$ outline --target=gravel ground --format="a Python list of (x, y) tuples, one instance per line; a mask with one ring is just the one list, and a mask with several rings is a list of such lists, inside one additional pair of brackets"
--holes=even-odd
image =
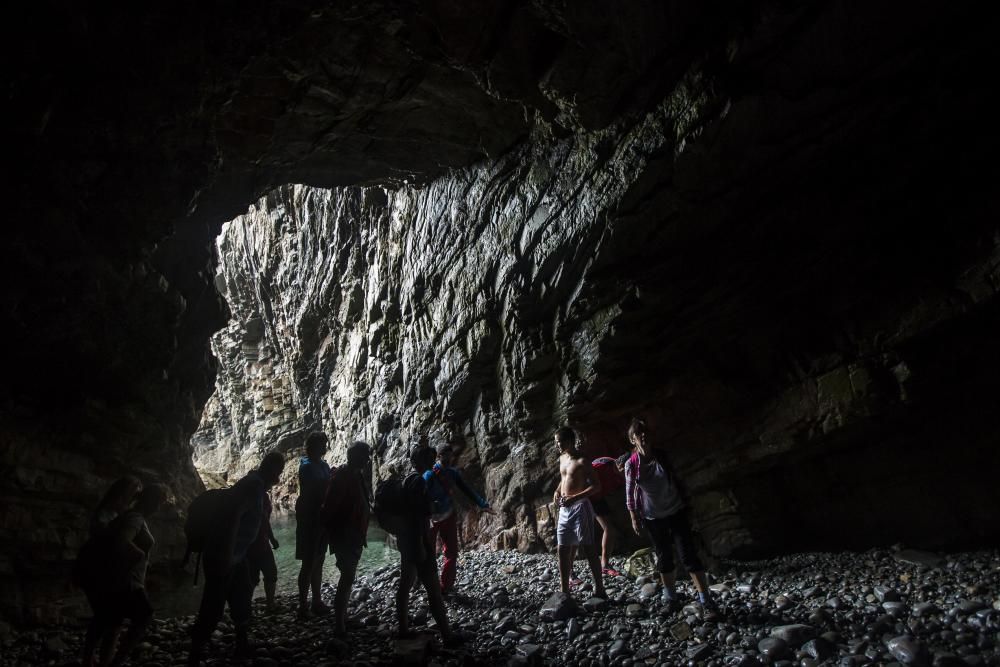
[[(651, 665), (925, 665), (1000, 665), (1000, 553), (994, 551), (940, 556), (924, 552), (880, 549), (861, 553), (808, 553), (755, 562), (723, 561), (712, 586), (721, 617), (707, 620), (688, 581), (678, 587), (687, 602), (682, 609), (667, 609), (652, 578), (606, 577), (610, 602), (590, 598), (586, 582), (569, 601), (552, 598), (559, 585), (555, 556), (482, 551), (464, 553), (460, 560), (458, 593), (448, 600), (450, 620), (467, 638), (462, 648), (445, 650), (437, 640), (421, 589), (410, 598), (414, 629), (423, 632), (417, 640), (396, 640), (393, 604), (397, 570), (390, 565), (358, 580), (352, 602), (352, 626), (346, 639), (332, 638), (330, 617), (298, 621), (292, 596), (281, 596), (282, 611), (268, 615), (256, 601), (254, 632), (258, 656), (244, 661), (229, 660), (233, 637), (230, 626), (221, 625), (204, 664), (256, 666), (417, 663), (445, 665), (480, 664)], [(1, 665), (75, 665), (83, 634), (77, 627), (21, 632), (0, 625)], [(148, 667), (185, 664), (190, 617), (158, 620), (130, 664)], [(325, 585), (325, 594), (332, 605), (333, 586)], [(539, 614), (548, 601), (551, 613)]]

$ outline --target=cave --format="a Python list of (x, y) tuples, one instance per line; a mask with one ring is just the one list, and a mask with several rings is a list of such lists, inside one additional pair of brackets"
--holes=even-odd
[[(173, 500), (149, 524), (156, 537), (153, 571), (173, 571), (184, 550), (184, 511), (209, 479), (235, 481), (275, 448), (289, 459), (274, 496), (278, 512), (295, 504), (294, 470), (308, 432), (328, 432), (335, 464), (353, 440), (371, 443), (377, 477), (405, 467), (408, 446), (419, 439), (452, 446), (469, 481), (491, 498), (495, 515), (462, 514), (465, 549), (555, 566), (556, 428), (572, 426), (587, 457), (625, 453), (630, 418), (644, 414), (688, 489), (691, 516), (712, 575), (736, 597), (738, 572), (793, 571), (808, 553), (863, 560), (871, 571), (911, 566), (937, 584), (894, 581), (913, 604), (929, 604), (945, 588), (966, 649), (952, 656), (931, 620), (872, 632), (852, 664), (876, 664), (888, 657), (909, 664), (956, 664), (999, 664), (1000, 576), (998, 496), (1000, 265), (997, 182), (1000, 141), (990, 97), (996, 17), (983, 7), (959, 3), (599, 1), (301, 3), (270, 3), (101, 6), (40, 3), (22, 8), (8, 80), (8, 179), (13, 206), (2, 246), (6, 369), (0, 411), (3, 507), (0, 511), (0, 639), (9, 650), (60, 659), (44, 638), (76, 635), (87, 606), (69, 576), (95, 506), (110, 483), (126, 473), (169, 486)], [(672, 621), (658, 650), (571, 651), (544, 632), (442, 660), (641, 664), (747, 664), (780, 660), (779, 652), (678, 634)], [(886, 633), (920, 639), (921, 649), (879, 641)], [(620, 557), (646, 543), (638, 537), (620, 545)]]

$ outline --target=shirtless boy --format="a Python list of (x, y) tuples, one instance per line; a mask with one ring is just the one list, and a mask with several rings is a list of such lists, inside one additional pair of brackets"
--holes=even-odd
[(600, 562), (594, 544), (594, 511), (588, 497), (601, 491), (600, 481), (594, 473), (589, 461), (583, 458), (576, 448), (576, 436), (572, 429), (564, 426), (555, 433), (555, 444), (560, 450), (560, 481), (555, 497), (560, 508), (557, 527), (557, 539), (561, 592), (569, 594), (569, 580), (575, 547), (581, 548), (587, 559), (594, 579), (595, 596), (607, 598), (602, 578)]

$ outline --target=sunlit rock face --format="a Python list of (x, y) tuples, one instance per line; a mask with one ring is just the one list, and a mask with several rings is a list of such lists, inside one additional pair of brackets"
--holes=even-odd
[[(691, 485), (703, 535), (717, 553), (814, 545), (857, 546), (900, 539), (919, 542), (979, 541), (996, 530), (989, 471), (996, 468), (995, 242), (997, 153), (991, 64), (996, 18), (967, 3), (902, 11), (877, 3), (647, 2), (492, 2), (471, 13), (466, 3), (290, 3), (279, 0), (233, 8), (207, 5), (27, 5), (10, 42), (17, 59), (7, 87), (8, 224), (0, 251), (0, 324), (8, 344), (0, 401), (0, 615), (23, 621), (54, 621), (82, 602), (65, 580), (90, 510), (111, 480), (127, 471), (170, 484), (181, 508), (202, 487), (190, 462), (192, 439), (216, 380), (210, 336), (225, 370), (195, 443), (202, 464), (240, 471), (272, 443), (294, 451), (303, 430), (322, 425), (342, 443), (357, 434), (380, 443), (384, 467), (400, 458), (399, 443), (425, 431), (463, 445), (461, 461), (505, 510), (470, 537), (532, 549), (548, 540), (543, 502), (551, 485), (549, 430), (559, 420), (579, 425), (591, 452), (619, 448), (628, 414), (649, 413)], [(316, 197), (309, 260), (290, 261), (295, 239), (267, 240), (276, 230), (255, 232), (254, 247), (273, 251), (254, 275), (221, 257), (223, 280), (217, 283), (213, 245), (223, 222), (286, 182), (349, 189), (329, 195), (276, 193), (257, 212)], [(276, 291), (265, 297), (278, 305), (295, 298), (304, 312), (268, 312), (252, 286), (293, 279), (315, 284), (314, 274), (345, 278), (297, 296)], [(176, 508), (157, 524), (157, 567), (182, 544)]]
[[(497, 162), (452, 173), (422, 187), (323, 190), (300, 186), (278, 189), (225, 227), (220, 237), (218, 287), (230, 305), (232, 320), (212, 341), (221, 370), (194, 447), (199, 466), (243, 472), (270, 446), (295, 452), (307, 431), (320, 427), (333, 437), (335, 460), (354, 438), (375, 442), (381, 476), (405, 467), (405, 447), (426, 433), (432, 444), (453, 443), (471, 477), (502, 512), (495, 518), (466, 514), (466, 534), (483, 543), (532, 550), (552, 547), (551, 497), (557, 466), (552, 430), (565, 422), (579, 428), (588, 456), (622, 453), (629, 414), (648, 414), (691, 489), (694, 513), (707, 549), (716, 556), (909, 540), (936, 544), (983, 540), (996, 531), (983, 464), (996, 462), (994, 420), (977, 420), (1000, 359), (987, 342), (997, 317), (998, 251), (995, 226), (982, 215), (993, 203), (972, 203), (961, 234), (968, 242), (943, 249), (929, 239), (951, 227), (946, 210), (901, 252), (905, 224), (883, 208), (903, 195), (891, 174), (872, 173), (864, 188), (847, 188), (831, 201), (826, 180), (859, 156), (834, 149), (809, 157), (827, 164), (811, 176), (753, 150), (737, 155), (724, 132), (691, 147), (675, 112), (690, 100), (694, 123), (749, 124), (738, 109), (722, 109), (694, 82), (638, 121), (559, 140), (544, 136)], [(726, 172), (746, 178), (767, 167), (769, 180), (752, 189), (729, 181), (725, 193), (712, 195), (726, 176), (709, 165), (716, 153), (733, 155)], [(927, 488), (949, 499), (910, 513)], [(683, 188), (666, 188), (687, 163), (694, 167)], [(927, 284), (927, 252), (936, 256), (935, 288)], [(800, 118), (770, 120), (787, 132)]]

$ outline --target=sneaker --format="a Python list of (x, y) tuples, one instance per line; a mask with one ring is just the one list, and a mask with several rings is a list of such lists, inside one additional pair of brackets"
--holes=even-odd
[(716, 621), (720, 618), (721, 614), (714, 600), (708, 599), (701, 603), (702, 611), (702, 619), (706, 621)]
[(665, 589), (661, 592), (660, 601), (664, 605), (666, 613), (672, 613), (677, 611), (682, 607), (681, 602), (675, 593)]
[(245, 634), (237, 634), (232, 656), (235, 659), (240, 660), (254, 658), (256, 647)]
[(450, 648), (456, 648), (462, 645), (466, 642), (466, 637), (461, 632), (453, 631), (446, 636), (442, 637), (442, 642), (445, 647)]
[(602, 568), (602, 574), (605, 576), (615, 577), (622, 576), (620, 572), (608, 566)]

